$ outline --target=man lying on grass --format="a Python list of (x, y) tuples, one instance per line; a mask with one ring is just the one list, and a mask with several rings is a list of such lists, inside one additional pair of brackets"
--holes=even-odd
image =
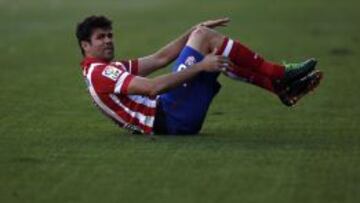
[[(221, 26), (225, 26), (230, 20), (226, 18), (206, 21), (193, 27), (182, 35), (151, 55), (131, 60), (114, 60), (114, 49), (112, 23), (109, 19), (103, 16), (90, 16), (77, 25), (76, 35), (84, 58), (81, 65), (88, 89), (96, 105), (110, 118), (122, 127), (138, 133), (151, 134), (196, 134), (200, 131), (209, 106), (221, 87), (217, 80), (219, 75), (223, 74), (232, 79), (249, 83), (260, 87), (278, 96), (281, 102), (287, 106), (292, 106), (298, 102), (300, 98), (317, 87), (322, 77), (322, 72), (315, 69), (316, 59), (309, 59), (301, 63), (279, 64), (268, 61), (238, 41), (226, 37), (212, 29)], [(145, 77), (151, 73), (167, 66), (176, 59), (171, 73), (152, 78)]]

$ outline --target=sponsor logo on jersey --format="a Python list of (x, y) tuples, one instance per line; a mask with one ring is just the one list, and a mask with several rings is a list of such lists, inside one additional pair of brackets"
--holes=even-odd
[(115, 67), (110, 65), (108, 66), (106, 66), (102, 73), (102, 75), (114, 81), (116, 81), (121, 74), (121, 71)]

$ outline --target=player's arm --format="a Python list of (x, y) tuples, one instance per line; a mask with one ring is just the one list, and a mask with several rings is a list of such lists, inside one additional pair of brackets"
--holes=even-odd
[(225, 26), (229, 22), (229, 18), (221, 18), (223, 19), (210, 20), (200, 23), (187, 31), (182, 35), (154, 53), (150, 55), (143, 57), (139, 59), (139, 70), (138, 75), (145, 76), (153, 72), (166, 66), (176, 59), (179, 54), (186, 43), (191, 33), (196, 27), (201, 26), (205, 26), (210, 28), (214, 28), (220, 26)]
[(215, 49), (213, 52), (205, 57), (204, 60), (184, 70), (174, 73), (167, 74), (156, 77), (152, 79), (137, 76), (131, 80), (127, 89), (127, 94), (132, 94), (150, 96), (155, 96), (165, 92), (182, 84), (188, 80), (192, 78), (202, 71), (211, 72), (215, 72), (220, 71), (225, 68), (232, 65), (228, 58), (221, 56), (215, 55), (216, 51)]

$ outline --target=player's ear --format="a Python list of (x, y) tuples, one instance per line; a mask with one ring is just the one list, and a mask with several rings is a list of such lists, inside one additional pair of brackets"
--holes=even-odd
[(81, 41), (81, 45), (82, 49), (86, 52), (88, 51), (91, 45), (90, 42), (86, 41)]

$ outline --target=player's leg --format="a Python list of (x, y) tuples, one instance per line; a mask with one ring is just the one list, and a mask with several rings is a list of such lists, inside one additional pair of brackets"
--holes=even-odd
[[(220, 89), (220, 85), (217, 81), (219, 73), (209, 73), (203, 72), (191, 80), (176, 88), (171, 90), (168, 92), (160, 95), (159, 101), (160, 107), (163, 113), (163, 122), (166, 129), (162, 131), (162, 133), (169, 134), (195, 134), (199, 132), (201, 128), (207, 112), (212, 100)], [(210, 44), (205, 42), (207, 36), (193, 33), (190, 37), (186, 45), (181, 52), (172, 69), (173, 72), (177, 72), (190, 67), (195, 63), (200, 62), (208, 52), (209, 47), (207, 46)]]
[(269, 78), (255, 72), (240, 68), (234, 68), (223, 73), (227, 76), (232, 79), (249, 83), (254, 84), (276, 94), (284, 105), (288, 106), (292, 106), (296, 104), (299, 100), (309, 92), (314, 90), (319, 84), (323, 76), (322, 71), (312, 71), (303, 77), (288, 81), (284, 80), (273, 80)]
[[(250, 83), (263, 88), (278, 95), (283, 103), (289, 106), (291, 106), (297, 102), (301, 96), (296, 96), (293, 92), (297, 92), (302, 96), (315, 88), (316, 86), (310, 84), (319, 84), (322, 74), (320, 73), (312, 74), (312, 77), (307, 77), (315, 68), (316, 64), (316, 60), (310, 59), (302, 63), (297, 63), (281, 65), (268, 61), (244, 45), (237, 41), (232, 40), (217, 32), (208, 28), (202, 27), (195, 31), (192, 35), (199, 35), (203, 37), (196, 37), (206, 39), (196, 41), (203, 50), (208, 52), (214, 48), (219, 46), (218, 53), (228, 57), (234, 62), (236, 66), (226, 71), (225, 74), (226, 75), (233, 79), (249, 82)], [(298, 88), (299, 86), (304, 87), (308, 86), (310, 88)], [(312, 78), (313, 81), (309, 81), (308, 78)], [(297, 91), (300, 89), (304, 90), (301, 92)], [(301, 79), (305, 77), (308, 79)]]
[(308, 60), (303, 63), (295, 64), (287, 64), (283, 65), (272, 62), (267, 60), (257, 53), (250, 49), (246, 46), (238, 41), (229, 38), (211, 29), (205, 27), (197, 29), (200, 31), (195, 31), (194, 34), (206, 36), (207, 41), (205, 43), (208, 45), (201, 45), (210, 50), (214, 48), (218, 48), (218, 53), (228, 57), (237, 65), (237, 68), (247, 69), (267, 77), (273, 80), (282, 79), (286, 79), (287, 81), (291, 81), (302, 77), (311, 72), (315, 68), (316, 64), (316, 60), (312, 59)]
[[(229, 50), (225, 51), (224, 41), (228, 39), (223, 35), (211, 29), (204, 27), (198, 27), (192, 34), (189, 39), (188, 44), (194, 47), (201, 51), (204, 55), (210, 53), (214, 48), (218, 48), (218, 54), (222, 54), (225, 56), (229, 56), (224, 52), (228, 52)], [(272, 79), (265, 75), (258, 73), (253, 70), (249, 68), (241, 68), (237, 66), (237, 67), (233, 69), (229, 69), (224, 72), (225, 75), (233, 79), (238, 80), (245, 81), (255, 85), (263, 88), (269, 91), (273, 92)]]

